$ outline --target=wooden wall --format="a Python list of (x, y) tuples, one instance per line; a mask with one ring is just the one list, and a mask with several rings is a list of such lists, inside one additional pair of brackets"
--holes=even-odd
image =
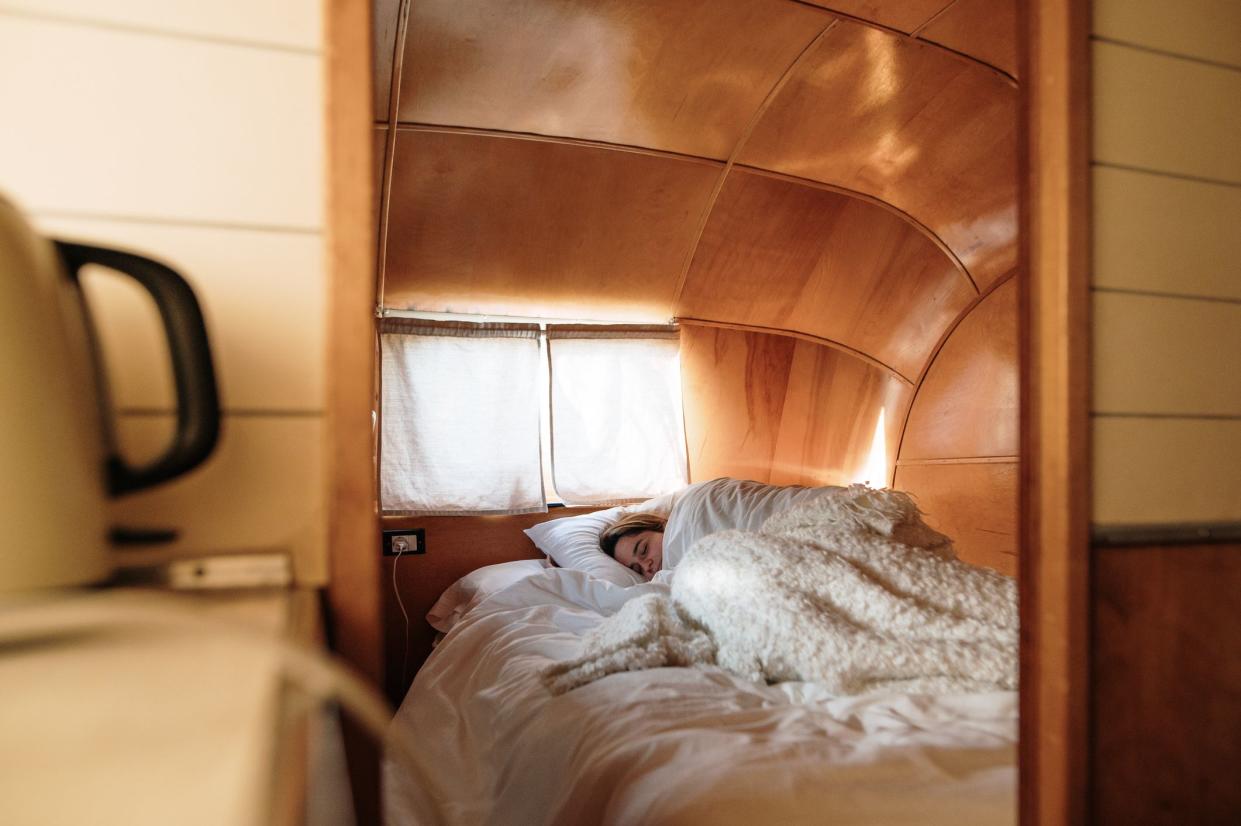
[(886, 485), (894, 461), (900, 428), (913, 387), (897, 374), (840, 349), (812, 341), (768, 333), (687, 324), (682, 327), (681, 358), (686, 428), (691, 482), (728, 476), (775, 484), (828, 485), (862, 480), (883, 411), (883, 475), (872, 482)]
[(1091, 758), (1094, 765), (1092, 819), (1098, 824), (1234, 824), (1241, 809), (1241, 784), (1236, 783), (1236, 768), (1241, 761), (1241, 639), (1236, 618), (1241, 606), (1241, 544), (1102, 548), (1095, 551), (1091, 595), (1093, 605), (1092, 656), (1093, 709)]
[[(862, 478), (882, 413), (883, 480), (890, 483), (913, 394), (949, 333), (1014, 271), (1017, 261), (1017, 105), (1015, 0), (831, 0), (593, 0), (429, 0), (406, 5), (384, 0), (376, 4), (377, 77), (391, 83), (375, 100), (375, 142), (386, 153), (379, 167), (380, 305), (393, 310), (681, 324), (683, 386), (692, 480), (728, 475), (780, 483), (845, 483)], [(1008, 445), (980, 452), (920, 453), (905, 477), (928, 493), (967, 486), (975, 498), (950, 503), (957, 520), (947, 529), (981, 539), (992, 530), (1009, 537), (996, 565), (1011, 571), (1010, 503), (1016, 447)], [(952, 345), (982, 362), (996, 355), (982, 332)], [(966, 466), (924, 464), (944, 457), (986, 459)], [(1016, 355), (1003, 347), (1001, 373)]]
[[(132, 526), (177, 527), (181, 538), (153, 555), (191, 555), (207, 552), (284, 551), (292, 554), (299, 581), (321, 585), (327, 577), (327, 495), (325, 403), (326, 280), (324, 254), (322, 27), (320, 3), (309, 1), (259, 5), (235, 1), (206, 4), (18, 0), (0, 11), (0, 74), (15, 81), (0, 86), (0, 186), (47, 234), (136, 250), (170, 264), (187, 278), (201, 302), (211, 337), (224, 414), (221, 443), (205, 464), (181, 480), (120, 499), (114, 521)], [(133, 458), (158, 452), (174, 423), (174, 395), (153, 305), (126, 282), (97, 276), (87, 288), (98, 319), (122, 449)]]
[(973, 306), (948, 336), (918, 386), (905, 426), (896, 468), (895, 487), (912, 492), (930, 524), (954, 538), (960, 558), (1012, 575), (1016, 574), (1019, 429), (1018, 388), (1017, 279), (1011, 276)]
[(1146, 547), (1095, 546), (1091, 559), (1091, 815), (1099, 823), (1232, 823), (1241, 811), (1234, 767), (1240, 762), (1241, 640), (1235, 620), (1241, 583), (1241, 545), (1184, 544), (1176, 539), (1210, 523), (1221, 534), (1241, 524), (1241, 382), (1235, 361), (1241, 350), (1241, 279), (1237, 278), (1241, 208), (1241, 6), (1198, 0), (1167, 6), (1146, 0), (1095, 0), (1092, 38), (1094, 131), (1090, 157), (1093, 198), (1093, 521), (1098, 542), (1113, 541), (1125, 525), (1149, 533)]
[[(426, 621), (426, 615), (444, 591), (461, 577), (482, 566), (524, 559), (541, 559), (543, 555), (522, 531), (540, 522), (590, 512), (593, 508), (555, 508), (545, 513), (465, 517), (382, 517), (383, 529), (418, 527), (425, 530), (425, 554), (383, 557), (385, 654), (387, 666), (385, 689), (393, 705), (399, 705), (416, 673), (431, 651), (436, 632)], [(405, 611), (396, 597), (398, 590)], [(409, 617), (407, 634), (405, 614)]]
[(403, 25), (396, 3), (379, 3), (377, 76), (392, 78), (391, 96), (376, 102), (377, 129), (386, 151), (381, 201), (381, 303), (387, 308), (441, 312), (663, 322), (675, 317), (812, 335), (858, 351), (914, 380), (945, 330), (978, 293), (1011, 270), (1016, 259), (1016, 86), (1005, 55), (1014, 42), (1011, 1), (989, 14), (975, 4), (870, 2), (817, 5), (788, 0), (545, 2), (508, 3), (500, 26), (490, 0), (413, 3)]

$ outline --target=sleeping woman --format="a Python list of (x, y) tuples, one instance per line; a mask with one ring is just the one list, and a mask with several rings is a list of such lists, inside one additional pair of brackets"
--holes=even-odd
[(725, 530), (759, 531), (768, 518), (795, 505), (809, 501), (830, 492), (839, 492), (846, 489), (832, 486), (809, 488), (797, 486), (774, 486), (746, 480), (720, 478), (694, 484), (667, 497), (663, 504), (671, 514), (666, 517), (659, 512), (647, 511), (628, 513), (600, 533), (600, 546), (605, 553), (648, 582), (660, 571), (675, 568), (686, 551), (700, 538)]
[(663, 565), (663, 542), (666, 519), (659, 514), (638, 512), (624, 515), (600, 534), (600, 546), (604, 552), (645, 580), (650, 581)]
[[(599, 544), (612, 556), (648, 582), (661, 569), (676, 569), (667, 589), (640, 591), (586, 637), (581, 657), (549, 667), (543, 677), (557, 694), (615, 671), (671, 665), (716, 665), (748, 678), (773, 682), (812, 679), (838, 694), (855, 694), (879, 688), (932, 692), (1006, 690), (1016, 688), (1018, 624), (1015, 583), (1010, 577), (957, 560), (949, 539), (926, 525), (912, 499), (903, 492), (862, 487), (784, 490), (733, 480), (718, 480), (688, 489), (666, 519), (647, 513), (630, 514), (603, 531)], [(761, 501), (762, 507), (734, 510), (730, 501), (735, 493), (756, 498), (780, 493), (803, 501)]]

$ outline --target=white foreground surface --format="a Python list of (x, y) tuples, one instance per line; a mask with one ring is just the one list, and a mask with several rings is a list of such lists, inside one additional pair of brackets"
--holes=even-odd
[(811, 683), (755, 684), (722, 671), (667, 668), (616, 674), (556, 697), (538, 677), (546, 664), (576, 656), (582, 635), (633, 596), (668, 590), (658, 582), (623, 589), (573, 571), (550, 569), (499, 591), (464, 617), (423, 667), (394, 721), (389, 738), (402, 738), (417, 756), (415, 766), (400, 765), (390, 744), (384, 770), (385, 802), (390, 826), (414, 824), (861, 824), (1008, 824), (1016, 821), (1017, 693), (1011, 692), (957, 695), (876, 694), (837, 698)]

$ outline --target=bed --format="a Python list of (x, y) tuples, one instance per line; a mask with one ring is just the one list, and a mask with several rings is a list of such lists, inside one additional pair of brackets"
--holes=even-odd
[(1017, 693), (1010, 691), (941, 692), (873, 691), (853, 696), (833, 695), (819, 682), (791, 681), (769, 684), (740, 677), (719, 667), (665, 667), (615, 673), (558, 695), (551, 692), (543, 676), (548, 667), (576, 657), (589, 634), (633, 599), (672, 592), (668, 581), (633, 584), (533, 560), (487, 567), (457, 584), (431, 614), (446, 635), (416, 678), (392, 725), (384, 768), (385, 807), (388, 824), (855, 824), (1001, 824), (1015, 822)]

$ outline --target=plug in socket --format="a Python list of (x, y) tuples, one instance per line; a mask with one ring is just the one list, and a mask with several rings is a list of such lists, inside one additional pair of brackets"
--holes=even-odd
[(383, 555), (388, 556), (425, 554), (425, 530), (420, 528), (409, 529), (383, 530)]

